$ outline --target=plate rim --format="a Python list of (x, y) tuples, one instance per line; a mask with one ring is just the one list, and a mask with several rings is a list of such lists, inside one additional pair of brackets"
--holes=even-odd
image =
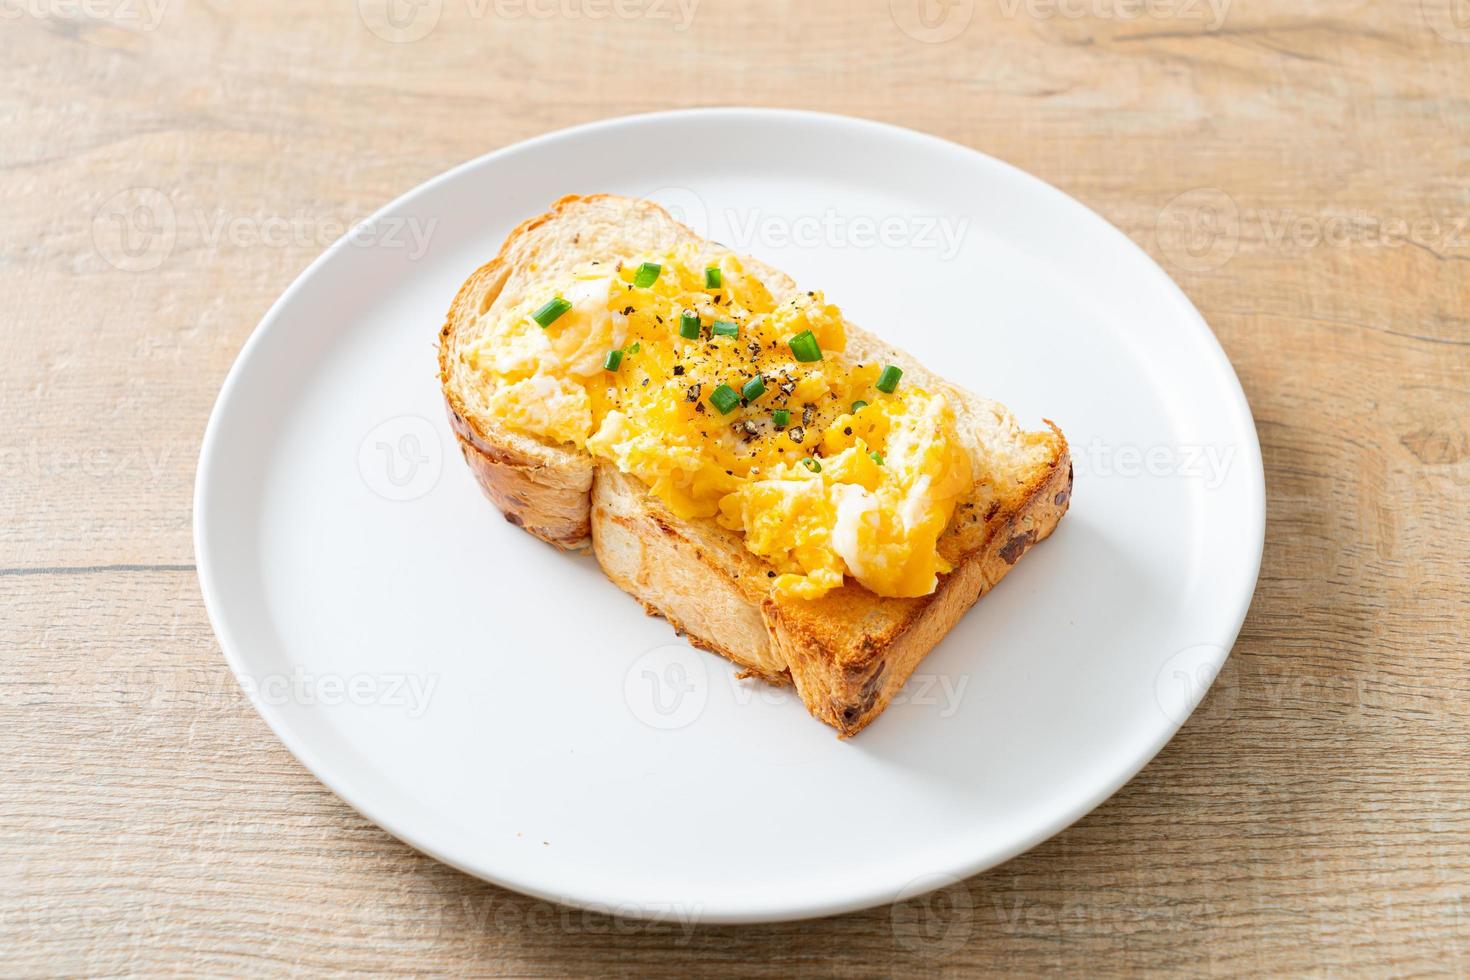
[[(1242, 506), (1249, 511), (1247, 538), (1249, 575), (1229, 604), (1233, 611), (1226, 620), (1234, 624), (1212, 665), (1217, 675), (1235, 645), (1256, 591), (1265, 543), (1266, 506), (1264, 465), (1255, 420), (1236, 371), (1211, 328), (1174, 279), (1136, 241), (1091, 208), (1054, 185), (988, 153), (942, 137), (886, 122), (855, 116), (800, 109), (730, 106), (689, 108), (622, 115), (549, 131), (481, 154), (417, 184), (373, 212), (362, 224), (371, 226), (407, 203), (499, 158), (564, 139), (580, 137), (657, 120), (677, 121), (712, 117), (758, 116), (825, 126), (851, 127), (888, 138), (910, 141), (974, 155), (1102, 225), (1117, 246), (1143, 260), (1148, 275), (1179, 302), (1187, 323), (1205, 339), (1213, 371), (1228, 380), (1232, 403), (1225, 407), (1246, 440), (1239, 461), (1247, 468)], [(197, 461), (191, 518), (196, 573), (209, 622), (228, 666), (257, 713), (298, 762), (332, 793), (397, 840), (468, 875), (534, 898), (591, 911), (615, 909), (625, 918), (641, 918), (646, 910), (624, 913), (616, 896), (563, 889), (552, 891), (541, 883), (466, 865), (389, 819), (332, 771), (274, 706), (262, 700), (254, 685), (240, 683), (246, 671), (238, 640), (222, 627), (223, 598), (214, 571), (221, 558), (211, 550), (211, 533), (203, 517), (213, 490), (210, 475), (221, 452), (220, 422), (264, 336), (323, 265), (352, 243), (344, 234), (307, 265), (264, 313), (237, 353), (211, 407)], [(843, 914), (910, 899), (946, 885), (945, 875), (958, 882), (996, 867), (1050, 839), (1104, 803), (1148, 765), (1193, 714), (1193, 708), (1176, 721), (1171, 717), (1151, 744), (1098, 790), (1008, 846), (931, 873), (933, 885), (910, 894), (882, 884), (838, 901), (825, 902), (775, 897), (757, 910), (734, 902), (723, 906), (705, 902), (689, 912), (690, 921), (711, 924), (747, 924), (801, 920)]]

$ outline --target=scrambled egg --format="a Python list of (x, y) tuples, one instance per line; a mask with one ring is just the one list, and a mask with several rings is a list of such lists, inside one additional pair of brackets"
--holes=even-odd
[(711, 519), (742, 534), (746, 547), (773, 566), (772, 589), (784, 595), (815, 599), (852, 577), (879, 596), (917, 596), (931, 593), (949, 566), (936, 551), (936, 541), (972, 480), (970, 457), (957, 438), (955, 412), (947, 399), (884, 375), (885, 364), (854, 361), (845, 354), (846, 339), (841, 312), (813, 291), (778, 305), (760, 280), (745, 272), (738, 257), (724, 254), (712, 267), (690, 246), (671, 253), (588, 263), (565, 281), (545, 282), (514, 309), (497, 314), (467, 358), (489, 381), (491, 409), (506, 423), (529, 435), (582, 448), (639, 479), (678, 516)]

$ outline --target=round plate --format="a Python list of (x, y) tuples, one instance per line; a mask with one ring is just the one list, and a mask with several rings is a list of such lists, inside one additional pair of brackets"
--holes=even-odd
[[(299, 760), (345, 800), (398, 838), (471, 874), (542, 898), (626, 916), (739, 923), (822, 915), (908, 898), (995, 865), (1054, 834), (1115, 792), (1163, 746), (1208, 687), (1237, 635), (1254, 588), (1263, 544), (1265, 487), (1253, 420), (1233, 371), (1204, 321), (1166, 275), (1119, 231), (1054, 188), (985, 155), (926, 135), (851, 118), (767, 110), (697, 110), (614, 120), (547, 135), (471, 161), (400, 198), (333, 246), (283, 294), (250, 338), (222, 389), (204, 441), (195, 494), (195, 541), (202, 592), (227, 660), (262, 715)], [(863, 733), (846, 742), (809, 717), (794, 693), (739, 679), (726, 661), (691, 648), (602, 576), (593, 559), (561, 554), (508, 524), (478, 491), (443, 416), (434, 338), (457, 288), (518, 223), (564, 194), (604, 191), (654, 198), (705, 236), (773, 263), (940, 372), (1009, 406), (1030, 428), (1055, 419), (1072, 443), (1077, 473), (1071, 513), (928, 656), (892, 706)]]

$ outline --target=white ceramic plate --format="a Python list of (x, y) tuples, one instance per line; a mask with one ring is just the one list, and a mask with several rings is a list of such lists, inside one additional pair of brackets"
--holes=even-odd
[[(1120, 232), (1062, 193), (986, 155), (921, 134), (850, 118), (761, 110), (700, 110), (614, 120), (541, 137), (465, 164), (400, 198), (316, 261), (265, 316), (226, 380), (206, 433), (195, 494), (195, 540), (202, 591), (227, 660), (267, 721), (305, 766), (353, 806), (404, 841), (471, 874), (545, 899), (627, 915), (738, 923), (831, 914), (908, 897), (995, 865), (1054, 834), (1111, 795), (1161, 748), (1203, 694), (1236, 637), (1254, 588), (1264, 537), (1264, 477), (1252, 418), (1234, 373), (1205, 323), (1167, 276)], [(776, 264), (943, 373), (1007, 404), (1031, 427), (1054, 418), (1072, 441), (1077, 473), (1072, 508), (1060, 526), (931, 653), (897, 703), (856, 739), (840, 742), (790, 694), (737, 679), (726, 661), (691, 649), (603, 577), (592, 559), (561, 555), (509, 525), (478, 492), (444, 419), (436, 377), (435, 334), (457, 288), (516, 224), (567, 192), (652, 196), (707, 236)]]

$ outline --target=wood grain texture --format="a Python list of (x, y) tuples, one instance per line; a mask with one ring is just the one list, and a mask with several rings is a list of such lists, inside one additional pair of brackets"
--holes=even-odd
[[(517, 16), (522, 4), (445, 0), (435, 29), (411, 43), (388, 43), (367, 26), (382, 2), (0, 0), (0, 718), (0, 971), (8, 975), (409, 971), (561, 976), (964, 974), (974, 972), (1470, 973), (1470, 207), (1470, 13), (1450, 0), (1219, 0), (1215, 3), (956, 1), (952, 39), (918, 41), (899, 28), (905, 0), (701, 0), (689, 25), (645, 16)], [(990, 152), (1061, 187), (1110, 219), (1165, 264), (1209, 320), (1235, 365), (1255, 412), (1267, 466), (1268, 538), (1259, 589), (1236, 650), (1210, 698), (1163, 753), (1118, 795), (1061, 836), (932, 902), (780, 927), (684, 929), (568, 912), (479, 883), (412, 852), (347, 808), (299, 766), (248, 707), (221, 660), (193, 578), (189, 507), (195, 460), (209, 408), (234, 355), (269, 304), (340, 228), (454, 163), (545, 130), (626, 112), (711, 104), (798, 105), (902, 123)], [(113, 215), (162, 198), (175, 219), (170, 248), (122, 252)]]

